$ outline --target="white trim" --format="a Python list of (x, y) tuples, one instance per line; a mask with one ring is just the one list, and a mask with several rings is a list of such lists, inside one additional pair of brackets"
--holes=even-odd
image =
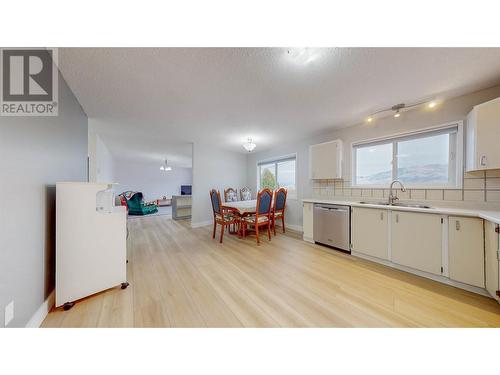
[(42, 304), (33, 315), (25, 326), (27, 328), (39, 328), (50, 311), (54, 305), (55, 301), (55, 290), (53, 290)]
[[(464, 124), (461, 120), (407, 132), (403, 132), (375, 138), (352, 142), (351, 147), (351, 188), (370, 189), (376, 188), (381, 190), (388, 187), (385, 185), (362, 185), (356, 184), (356, 150), (357, 146), (387, 142), (392, 142), (400, 138), (411, 138), (426, 133), (449, 129), (455, 127), (457, 128), (456, 137), (456, 150), (455, 161), (456, 171), (454, 171), (456, 185), (436, 185), (426, 184), (422, 185), (416, 184), (406, 184), (405, 187), (412, 189), (426, 189), (430, 190), (434, 189), (459, 190), (463, 189), (464, 157)], [(393, 165), (392, 178), (395, 178), (395, 170), (396, 166), (394, 163), (395, 158), (394, 154), (398, 152), (393, 148)], [(450, 146), (450, 153), (453, 151)]]
[(191, 222), (191, 228), (198, 228), (206, 226), (213, 224), (213, 220), (207, 220), (209, 221), (204, 221), (195, 223)]
[(379, 141), (384, 141), (408, 136), (412, 136), (432, 131), (443, 130), (457, 126), (463, 125), (463, 121), (459, 120), (438, 125), (436, 125), (416, 130), (397, 133), (393, 133), (389, 135), (368, 139), (357, 141), (351, 143), (351, 147), (360, 145), (365, 144), (373, 143)]
[(301, 225), (297, 225), (289, 224), (285, 222), (285, 225), (286, 229), (290, 229), (294, 231), (301, 232), (302, 234), (303, 230), (303, 226)]

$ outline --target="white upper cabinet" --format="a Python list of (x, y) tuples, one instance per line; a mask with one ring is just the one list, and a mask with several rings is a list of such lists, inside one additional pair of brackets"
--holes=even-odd
[(338, 179), (342, 178), (342, 156), (343, 149), (341, 140), (335, 140), (310, 146), (310, 179)]
[(471, 112), (467, 115), (466, 148), (466, 171), (496, 169), (500, 169), (500, 152), (498, 147), (500, 138), (500, 97), (488, 102), (475, 106)]

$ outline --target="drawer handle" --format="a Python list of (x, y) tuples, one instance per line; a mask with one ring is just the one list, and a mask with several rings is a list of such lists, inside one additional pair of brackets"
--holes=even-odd
[(381, 212), (380, 215), (380, 219), (383, 220), (383, 212)]
[(397, 224), (398, 222), (399, 224), (399, 214), (396, 214), (395, 220)]

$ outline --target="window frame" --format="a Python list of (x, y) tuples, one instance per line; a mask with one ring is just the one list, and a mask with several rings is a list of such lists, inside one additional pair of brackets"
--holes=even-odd
[(455, 121), (446, 124), (425, 128), (415, 131), (405, 132), (351, 143), (351, 187), (356, 188), (388, 188), (388, 185), (372, 184), (356, 184), (356, 156), (356, 151), (359, 146), (365, 146), (390, 143), (393, 144), (392, 150), (393, 154), (392, 159), (392, 180), (396, 179), (398, 165), (397, 162), (398, 142), (422, 138), (426, 135), (437, 135), (441, 132), (445, 133), (451, 129), (456, 128), (456, 137), (451, 137), (451, 141), (449, 147), (449, 176), (454, 177), (455, 183), (442, 184), (438, 185), (434, 184), (405, 184), (405, 187), (416, 189), (428, 189), (426, 190), (438, 189), (459, 190), (463, 188), (464, 158), (464, 136), (463, 121)]
[(256, 162), (257, 186), (256, 191), (260, 191), (260, 180), (261, 176), (260, 171), (260, 167), (265, 164), (274, 164), (276, 178), (279, 183), (279, 178), (277, 172), (277, 164), (284, 161), (295, 160), (295, 192), (289, 192), (287, 195), (287, 199), (297, 199), (298, 195), (298, 161), (297, 152), (292, 154), (284, 155), (282, 156), (263, 159)]

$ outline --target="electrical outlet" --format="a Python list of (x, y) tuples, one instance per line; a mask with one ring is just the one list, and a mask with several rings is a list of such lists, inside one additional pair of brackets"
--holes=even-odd
[(10, 322), (14, 319), (14, 301), (11, 301), (5, 308), (4, 320), (5, 320), (4, 326), (7, 327)]

